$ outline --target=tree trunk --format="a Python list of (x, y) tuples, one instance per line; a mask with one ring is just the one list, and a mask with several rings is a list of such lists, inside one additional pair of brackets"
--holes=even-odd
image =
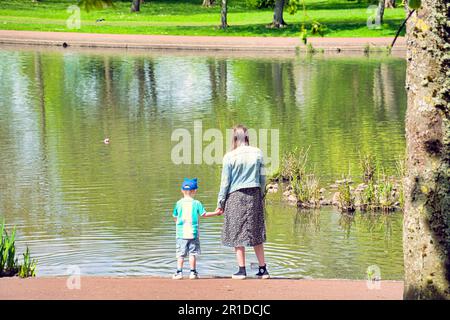
[(227, 0), (222, 0), (221, 5), (221, 27), (222, 29), (226, 29), (228, 27), (227, 20)]
[(395, 8), (396, 6), (396, 0), (385, 0), (385, 7), (388, 8)]
[(403, 230), (404, 262), (405, 273), (404, 282), (404, 299), (450, 299), (450, 137), (450, 76), (448, 78), (450, 61), (448, 54), (450, 31), (447, 22), (450, 16), (450, 8), (447, 0), (422, 0), (422, 8), (416, 11), (407, 24), (407, 76), (408, 106), (406, 120), (407, 154), (407, 174), (405, 180), (405, 212)]
[(202, 6), (206, 7), (210, 7), (214, 5), (214, 0), (203, 0)]
[(380, 24), (382, 24), (384, 20), (385, 3), (385, 0), (379, 0), (378, 8), (377, 13), (378, 17), (379, 15), (379, 20)]
[(140, 8), (141, 0), (132, 0), (131, 8), (131, 12), (140, 12)]
[(279, 28), (286, 26), (286, 24), (283, 17), (283, 13), (285, 4), (285, 0), (276, 0), (274, 10), (274, 14), (273, 18), (272, 27)]

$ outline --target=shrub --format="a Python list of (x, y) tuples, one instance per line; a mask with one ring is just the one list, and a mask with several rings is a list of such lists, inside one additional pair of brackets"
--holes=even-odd
[(273, 8), (275, 4), (275, 0), (246, 0), (246, 5), (251, 8), (256, 8), (260, 9), (265, 8)]

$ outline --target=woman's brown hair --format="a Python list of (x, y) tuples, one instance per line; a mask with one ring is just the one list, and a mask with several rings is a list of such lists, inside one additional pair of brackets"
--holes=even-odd
[(249, 135), (248, 130), (245, 126), (241, 125), (238, 125), (233, 128), (232, 145), (232, 150), (233, 150), (242, 145), (249, 145)]

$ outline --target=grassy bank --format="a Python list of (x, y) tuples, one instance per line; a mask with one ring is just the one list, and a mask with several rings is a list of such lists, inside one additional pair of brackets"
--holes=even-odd
[[(36, 3), (29, 0), (0, 1), (0, 30), (66, 31), (94, 33), (135, 34), (173, 35), (209, 35), (232, 36), (298, 36), (301, 22), (308, 24), (312, 21), (306, 20), (301, 11), (293, 15), (285, 13), (285, 19), (289, 26), (283, 29), (273, 29), (265, 27), (271, 22), (273, 13), (271, 9), (259, 9), (249, 8), (244, 0), (230, 1), (228, 20), (230, 27), (225, 31), (218, 28), (220, 20), (220, 7), (217, 5), (210, 8), (201, 7), (201, 0), (148, 0), (142, 5), (140, 13), (130, 13), (130, 1), (115, 1), (115, 7), (103, 10), (86, 12), (81, 10), (81, 29), (68, 29), (65, 23), (72, 13), (66, 11), (69, 6), (78, 3), (74, 0), (42, 0)], [(364, 1), (359, 4), (355, 1), (343, 0), (306, 0), (307, 6), (307, 13), (310, 18), (326, 25), (327, 29), (325, 36), (330, 37), (370, 37), (393, 36), (405, 15), (403, 8), (387, 9), (385, 13), (385, 21), (380, 29), (368, 29), (366, 22), (371, 13), (367, 13), (368, 4)]]

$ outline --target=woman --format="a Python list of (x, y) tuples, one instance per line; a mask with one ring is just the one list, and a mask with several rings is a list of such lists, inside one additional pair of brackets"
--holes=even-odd
[(238, 272), (232, 275), (232, 279), (245, 279), (247, 275), (245, 264), (245, 247), (253, 247), (259, 263), (259, 271), (256, 276), (263, 279), (269, 279), (264, 256), (264, 248), (263, 244), (266, 240), (263, 199), (265, 188), (265, 183), (263, 155), (260, 149), (250, 146), (247, 128), (241, 125), (233, 127), (232, 150), (224, 156), (220, 190), (218, 198), (218, 209), (224, 212), (224, 223), (222, 233), (222, 242), (224, 246), (234, 247), (239, 268)]

